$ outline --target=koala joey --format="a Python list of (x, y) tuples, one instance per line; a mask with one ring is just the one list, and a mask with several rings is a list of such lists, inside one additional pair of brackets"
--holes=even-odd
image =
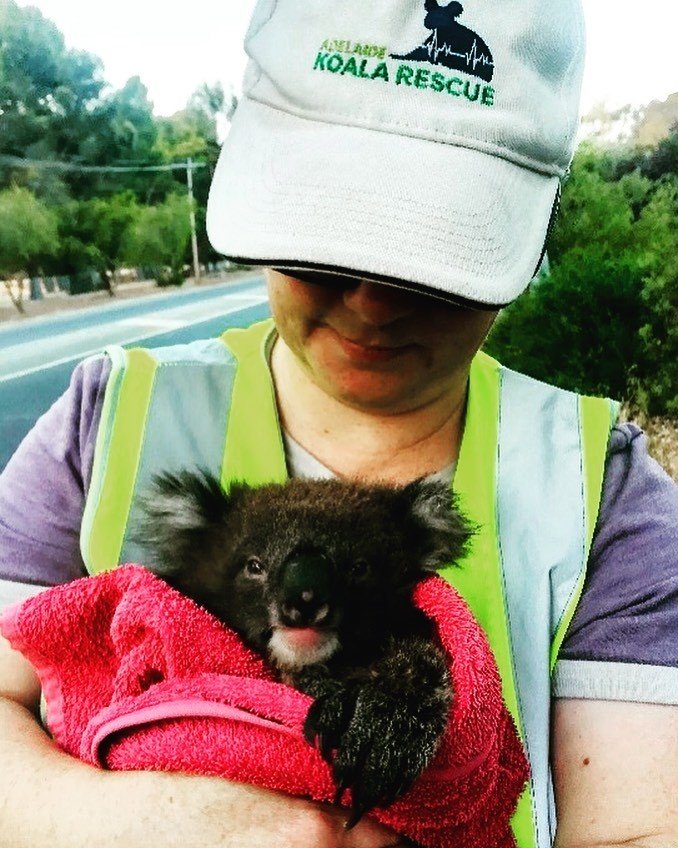
[(253, 488), (237, 483), (225, 494), (217, 480), (204, 472), (159, 475), (144, 498), (139, 537), (149, 555), (148, 568), (210, 611), (279, 670), (280, 679), (315, 698), (305, 721), (304, 734), (331, 766), (337, 787), (336, 803), (349, 788), (352, 795), (351, 827), (373, 806), (386, 806), (403, 794), (431, 761), (447, 721), (452, 695), (446, 661), (434, 638), (434, 625), (412, 602), (412, 589), (421, 578), (461, 558), (473, 530), (455, 507), (449, 485), (420, 481), (401, 487), (347, 483), (337, 480), (299, 480)]

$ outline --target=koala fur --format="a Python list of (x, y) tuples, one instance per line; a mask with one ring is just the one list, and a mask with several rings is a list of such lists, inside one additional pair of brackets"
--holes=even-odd
[(144, 519), (138, 534), (151, 558), (146, 565), (178, 590), (191, 597), (241, 635), (244, 642), (270, 660), (284, 681), (315, 698), (305, 722), (305, 735), (332, 767), (338, 788), (336, 802), (351, 788), (353, 809), (349, 827), (372, 807), (387, 805), (403, 794), (431, 761), (446, 723), (452, 695), (445, 659), (435, 641), (433, 624), (412, 602), (412, 589), (422, 577), (460, 559), (473, 530), (455, 507), (448, 485), (419, 481), (400, 488), (325, 480), (299, 480), (253, 488), (237, 483), (225, 494), (217, 480), (206, 473), (186, 472), (159, 475), (143, 500)]

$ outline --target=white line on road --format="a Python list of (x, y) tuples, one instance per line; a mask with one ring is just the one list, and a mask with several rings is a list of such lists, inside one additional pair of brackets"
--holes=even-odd
[(163, 330), (179, 329), (187, 325), (187, 321), (179, 319), (173, 319), (139, 316), (137, 317), (122, 319), (119, 323), (121, 325), (133, 327), (156, 328)]
[(267, 300), (266, 294), (257, 294), (243, 295), (239, 294), (228, 298), (229, 303), (237, 302), (229, 308), (225, 309), (215, 309), (214, 300), (210, 302), (210, 314), (206, 317), (198, 318), (194, 315), (183, 319), (156, 319), (149, 316), (146, 320), (130, 318), (115, 322), (115, 326), (120, 329), (124, 329), (124, 325), (139, 324), (147, 328), (147, 332), (135, 335), (128, 335), (123, 332), (118, 334), (116, 338), (88, 349), (82, 349), (65, 356), (0, 376), (0, 383), (23, 377), (43, 370), (47, 370), (67, 363), (81, 360), (90, 356), (102, 353), (104, 348), (110, 344), (127, 345), (143, 341), (158, 334), (157, 329), (167, 330), (169, 322), (173, 325), (168, 329), (179, 329), (186, 326), (198, 324), (213, 320), (216, 314), (221, 317), (241, 311), (249, 307), (261, 304)]

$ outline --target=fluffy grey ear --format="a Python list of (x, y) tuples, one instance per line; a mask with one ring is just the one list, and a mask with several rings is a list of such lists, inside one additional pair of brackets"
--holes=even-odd
[(466, 517), (458, 510), (457, 500), (449, 485), (440, 481), (431, 481), (419, 480), (408, 485), (404, 491), (411, 500), (411, 509), (413, 517), (423, 532), (422, 558), (420, 564), (424, 571), (436, 571), (446, 566), (458, 563), (467, 552), (469, 543), (476, 529)]
[(176, 474), (164, 473), (154, 477), (151, 487), (140, 499), (141, 520), (134, 535), (137, 541), (152, 553), (153, 559), (152, 569), (160, 574), (170, 574), (186, 566), (186, 562), (191, 559), (192, 550), (210, 530), (225, 519), (230, 507), (230, 498), (223, 491), (218, 480), (206, 472), (183, 471)]

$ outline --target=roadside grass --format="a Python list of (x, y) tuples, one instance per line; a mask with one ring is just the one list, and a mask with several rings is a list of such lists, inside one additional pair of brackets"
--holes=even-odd
[(678, 419), (655, 417), (651, 417), (639, 409), (624, 403), (622, 407), (620, 419), (624, 421), (632, 421), (642, 428), (647, 436), (649, 453), (678, 484)]

